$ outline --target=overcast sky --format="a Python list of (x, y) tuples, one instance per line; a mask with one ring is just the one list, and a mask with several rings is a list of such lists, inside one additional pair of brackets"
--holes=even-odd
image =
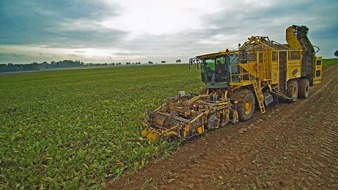
[(189, 0), (0, 0), (0, 63), (26, 63), (68, 59), (73, 60), (80, 60), (86, 63), (93, 62), (98, 63), (150, 61), (157, 62), (164, 60), (168, 62), (173, 62), (177, 59), (187, 62), (189, 58), (197, 55), (227, 49), (236, 49), (238, 44), (246, 41), (248, 37), (255, 35), (269, 36), (269, 38), (280, 43), (285, 43), (285, 29), (291, 25), (306, 25), (309, 29), (309, 38), (313, 44), (320, 47), (319, 54), (326, 58), (332, 58), (335, 50), (338, 50), (338, 0), (201, 0), (197, 1)]

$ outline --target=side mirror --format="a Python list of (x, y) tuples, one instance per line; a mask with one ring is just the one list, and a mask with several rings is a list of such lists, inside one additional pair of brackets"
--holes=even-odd
[(207, 82), (205, 80), (205, 76), (203, 72), (201, 72), (202, 83), (203, 82)]

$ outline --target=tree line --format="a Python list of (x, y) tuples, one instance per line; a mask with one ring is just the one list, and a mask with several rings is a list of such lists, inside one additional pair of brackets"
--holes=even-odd
[[(34, 71), (47, 69), (60, 68), (78, 67), (91, 66), (108, 66), (121, 65), (121, 62), (115, 63), (89, 63), (85, 64), (82, 62), (78, 60), (75, 61), (71, 60), (64, 60), (62, 61), (52, 61), (49, 63), (45, 61), (41, 63), (34, 62), (29, 64), (15, 64), (11, 63), (5, 64), (0, 64), (0, 72), (5, 72), (26, 71)], [(142, 62), (137, 62), (133, 63), (129, 62), (126, 62), (126, 65), (140, 65), (141, 63)], [(181, 63), (181, 59), (177, 59), (179, 60), (176, 60), (176, 63)], [(153, 64), (153, 62), (149, 60), (148, 64)], [(162, 65), (166, 63), (166, 61), (161, 61)]]
[(35, 62), (28, 64), (15, 64), (11, 63), (5, 64), (0, 64), (0, 72), (5, 72), (24, 71), (33, 71), (46, 69), (59, 68), (76, 67), (80, 67), (85, 66), (84, 63), (77, 60), (76, 61), (70, 60), (64, 60), (62, 61), (52, 61), (51, 63), (45, 62), (47, 61), (40, 63)]

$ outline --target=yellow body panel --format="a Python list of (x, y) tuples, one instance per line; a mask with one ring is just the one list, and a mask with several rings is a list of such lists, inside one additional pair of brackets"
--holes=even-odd
[(199, 134), (203, 134), (204, 132), (204, 125), (202, 125), (202, 126), (197, 128), (198, 135)]
[(287, 28), (286, 33), (286, 39), (290, 48), (294, 50), (302, 50), (302, 48), (294, 33), (294, 28), (291, 26)]
[(315, 64), (314, 82), (314, 84), (318, 84), (321, 83), (322, 77), (322, 57), (320, 56), (321, 57), (316, 57), (315, 61), (314, 65)]
[[(267, 81), (271, 84), (278, 84), (280, 75), (279, 64), (279, 51), (274, 50), (274, 51), (267, 50), (263, 51), (247, 52), (252, 57), (248, 59), (247, 63), (240, 63), (237, 65), (233, 65), (232, 67), (239, 66), (239, 73), (231, 73), (231, 78), (238, 76), (242, 80), (236, 81), (231, 80), (231, 86), (242, 86), (251, 85), (250, 76), (256, 78), (260, 78), (261, 81)], [(301, 51), (297, 50), (281, 50), (286, 53), (287, 57), (286, 58), (285, 68), (286, 76), (286, 81), (291, 79), (300, 78), (301, 74), (302, 58)]]
[(243, 80), (239, 82), (231, 82), (230, 85), (232, 87), (240, 87), (247, 86), (253, 84), (249, 81), (251, 80)]
[(278, 62), (272, 62), (271, 65), (270, 73), (270, 77), (272, 82), (270, 83), (274, 84), (278, 84), (279, 82), (279, 73)]
[(291, 79), (300, 78), (301, 76), (301, 61), (299, 60), (288, 60), (287, 63), (287, 73), (286, 77), (287, 77), (286, 79), (287, 81)]
[(271, 84), (278, 84), (279, 82), (279, 65), (278, 60), (279, 62), (279, 56), (278, 51), (271, 51), (270, 54), (269, 60), (270, 62), (269, 67), (270, 73), (269, 73), (271, 81)]

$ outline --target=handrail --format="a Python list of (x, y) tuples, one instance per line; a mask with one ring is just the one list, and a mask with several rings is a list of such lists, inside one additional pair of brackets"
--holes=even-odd
[(245, 70), (244, 68), (237, 64), (235, 65), (230, 65), (230, 82), (232, 83), (236, 83), (243, 82), (243, 80), (247, 81), (251, 80), (249, 79), (250, 73)]

